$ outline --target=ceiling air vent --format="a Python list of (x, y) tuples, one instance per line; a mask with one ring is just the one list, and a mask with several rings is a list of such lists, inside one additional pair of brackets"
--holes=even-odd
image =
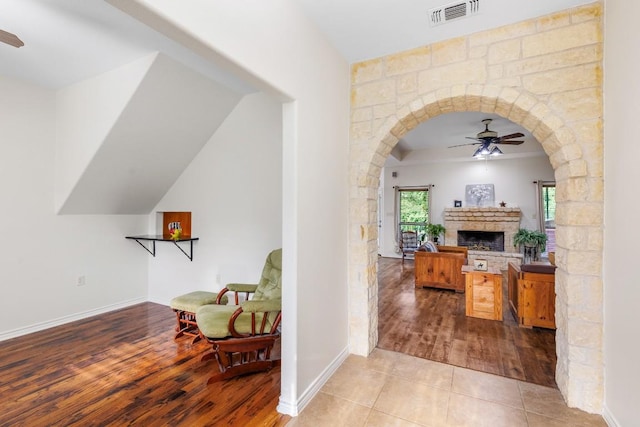
[(479, 13), (480, 0), (467, 0), (453, 3), (429, 10), (430, 26), (436, 26), (461, 18)]

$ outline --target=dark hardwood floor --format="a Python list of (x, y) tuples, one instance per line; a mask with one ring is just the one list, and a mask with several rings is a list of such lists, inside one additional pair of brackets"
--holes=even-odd
[(555, 350), (555, 331), (541, 328), (525, 329), (518, 326), (507, 306), (506, 287), (506, 276), (503, 281), (504, 293), (503, 322), (466, 317), (464, 295), (445, 290), (414, 288), (413, 261), (406, 261), (403, 268), (399, 259), (379, 257), (379, 348), (403, 353), (418, 357), (552, 387), (556, 387), (555, 378), (556, 355)]
[(189, 336), (174, 342), (175, 315), (168, 307), (152, 303), (145, 303), (9, 340), (0, 343), (0, 426), (117, 426), (130, 425), (155, 426), (284, 426), (290, 418), (276, 412), (280, 389), (280, 367), (271, 371), (207, 385), (207, 380), (218, 367), (214, 359), (202, 363), (199, 358), (211, 348), (204, 341), (191, 346)]

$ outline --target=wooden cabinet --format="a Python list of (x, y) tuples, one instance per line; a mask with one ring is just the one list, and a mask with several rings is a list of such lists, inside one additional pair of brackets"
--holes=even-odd
[(415, 266), (414, 270), (416, 287), (431, 287), (454, 290), (458, 292), (464, 292), (465, 287), (461, 269), (464, 264), (466, 264), (467, 254), (466, 248), (440, 246), (438, 248), (439, 252), (415, 251)]
[(538, 265), (528, 266), (519, 266), (513, 263), (509, 263), (508, 270), (508, 296), (510, 309), (521, 327), (541, 327), (555, 329), (555, 267)]
[(465, 299), (466, 316), (503, 321), (503, 314), (502, 307), (503, 303), (502, 292), (502, 272), (498, 269), (491, 268), (487, 271), (476, 271), (470, 266), (461, 267), (465, 277), (466, 294)]

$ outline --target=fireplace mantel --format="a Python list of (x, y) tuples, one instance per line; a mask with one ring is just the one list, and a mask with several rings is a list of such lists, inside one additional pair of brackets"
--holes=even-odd
[(444, 220), (457, 221), (501, 221), (510, 222), (515, 221), (519, 223), (521, 215), (521, 211), (520, 208), (514, 207), (461, 207), (459, 208), (445, 208), (444, 213)]
[(520, 224), (521, 212), (520, 208), (510, 207), (463, 207), (461, 208), (445, 208), (444, 213), (444, 225), (446, 229), (445, 240), (447, 245), (455, 245), (457, 241), (457, 230), (482, 231), (505, 231), (505, 245), (512, 241), (513, 234), (519, 229)]

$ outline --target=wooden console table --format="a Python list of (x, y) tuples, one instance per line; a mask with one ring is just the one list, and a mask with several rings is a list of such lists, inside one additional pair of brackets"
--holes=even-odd
[(555, 266), (549, 264), (539, 263), (524, 265), (518, 265), (514, 263), (508, 263), (508, 300), (510, 308), (519, 325), (526, 328), (537, 327), (555, 329)]
[(503, 306), (502, 289), (502, 272), (496, 268), (490, 268), (486, 271), (475, 270), (472, 266), (462, 266), (462, 272), (465, 276), (466, 296), (465, 300), (466, 306), (466, 316), (502, 321), (503, 317), (502, 304)]

